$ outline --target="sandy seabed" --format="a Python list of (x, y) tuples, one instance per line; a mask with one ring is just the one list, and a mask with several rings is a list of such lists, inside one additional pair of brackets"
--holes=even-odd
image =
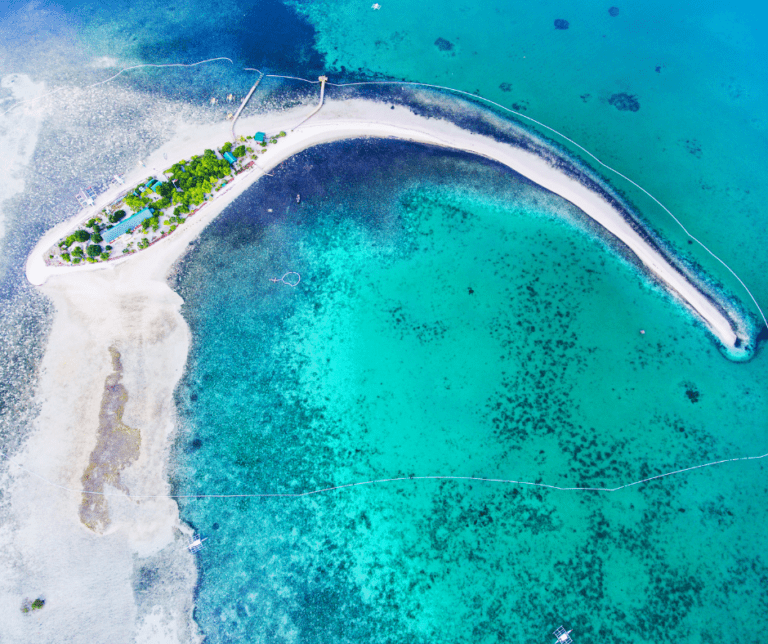
[[(289, 132), (258, 159), (259, 166), (243, 173), (174, 233), (143, 252), (107, 263), (74, 267), (45, 267), (42, 253), (75, 225), (74, 219), (54, 228), (38, 244), (27, 262), (27, 278), (54, 302), (56, 313), (37, 391), (41, 411), (35, 432), (15, 462), (27, 469), (11, 468), (16, 477), (11, 486), (12, 519), (2, 527), (2, 542), (17, 560), (0, 582), (1, 642), (188, 642), (202, 639), (193, 620), (193, 590), (197, 577), (194, 556), (185, 550), (191, 530), (179, 520), (178, 507), (169, 495), (166, 465), (175, 425), (173, 392), (184, 370), (191, 334), (180, 312), (182, 301), (166, 282), (169, 271), (207, 224), (266, 171), (308, 147), (337, 140), (363, 137), (396, 138), (467, 151), (496, 160), (573, 203), (630, 249), (649, 272), (700, 318), (725, 347), (735, 347), (738, 327), (652, 245), (606, 199), (535, 154), (465, 130), (447, 121), (419, 116), (404, 107), (357, 99), (327, 102), (316, 116), (292, 131), (310, 109), (306, 107), (238, 120), (236, 132)], [(230, 140), (230, 121), (211, 125), (179, 124), (175, 137), (125, 178), (127, 187), (181, 159)], [(139, 438), (139, 446), (120, 453), (103, 436), (120, 431)], [(23, 598), (45, 597), (44, 609), (25, 615), (20, 610)], [(99, 196), (94, 213), (115, 198), (121, 186)], [(84, 480), (89, 489), (106, 493), (94, 507), (92, 498), (83, 499)]]

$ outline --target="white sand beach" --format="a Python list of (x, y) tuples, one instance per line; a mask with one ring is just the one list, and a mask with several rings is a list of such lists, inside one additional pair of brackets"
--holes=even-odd
[[(7, 641), (78, 642), (78, 632), (88, 633), (89, 641), (113, 641), (163, 642), (200, 640), (192, 618), (192, 590), (196, 577), (194, 557), (185, 550), (187, 528), (180, 523), (176, 503), (169, 497), (166, 464), (175, 423), (173, 391), (183, 371), (191, 338), (180, 312), (181, 300), (166, 282), (169, 271), (207, 224), (263, 174), (260, 169), (245, 172), (173, 234), (140, 253), (103, 264), (54, 268), (45, 266), (42, 253), (76, 223), (68, 222), (49, 232), (29, 256), (27, 278), (55, 303), (56, 314), (38, 390), (40, 412), (35, 433), (15, 462), (50, 481), (46, 482), (18, 468), (11, 492), (14, 517), (9, 538), (21, 560), (11, 579), (0, 582), (0, 600), (11, 607), (18, 595), (33, 597), (39, 587), (46, 590), (46, 609), (30, 619), (17, 609), (7, 619)], [(609, 202), (532, 153), (466, 131), (448, 122), (415, 115), (407, 108), (359, 100), (328, 101), (320, 111), (295, 131), (290, 128), (309, 112), (307, 108), (238, 120), (237, 133), (288, 131), (288, 135), (258, 159), (265, 172), (308, 147), (337, 140), (363, 137), (396, 138), (467, 151), (498, 161), (574, 204), (628, 247), (645, 267), (704, 322), (724, 346), (733, 348), (738, 340), (730, 319), (635, 230)], [(139, 455), (119, 472), (119, 486), (107, 484), (106, 521), (102, 532), (89, 529), (80, 519), (82, 480), (98, 441), (106, 379), (116, 374), (111, 348), (120, 353), (120, 381), (127, 393), (122, 423), (141, 432)], [(180, 124), (176, 136), (125, 178), (127, 187), (177, 161), (229, 140), (230, 121), (212, 125)], [(162, 559), (176, 562), (169, 568), (159, 568), (158, 577), (141, 602), (133, 584), (138, 571)], [(117, 187), (97, 200), (95, 213), (121, 190)], [(160, 498), (127, 498), (131, 495), (156, 495)]]

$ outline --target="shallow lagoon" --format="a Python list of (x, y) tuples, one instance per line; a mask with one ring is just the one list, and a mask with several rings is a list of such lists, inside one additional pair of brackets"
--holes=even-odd
[[(195, 338), (187, 374), (176, 395), (182, 419), (175, 478), (178, 493), (299, 492), (368, 479), (417, 475), (457, 475), (511, 478), (561, 485), (614, 486), (707, 460), (739, 456), (760, 437), (754, 410), (766, 410), (764, 393), (754, 386), (762, 360), (737, 365), (725, 359), (699, 324), (602, 241), (595, 239), (568, 205), (494, 164), (403, 143), (359, 142), (326, 146), (302, 153), (255, 187), (209, 228), (185, 260), (177, 284)], [(541, 641), (559, 622), (576, 625), (582, 638), (614, 640), (627, 631), (638, 641), (659, 642), (699, 635), (734, 642), (747, 636), (748, 617), (759, 612), (760, 556), (763, 513), (753, 492), (764, 489), (764, 465), (752, 463), (715, 468), (614, 493), (556, 492), (504, 484), (410, 481), (356, 488), (298, 499), (202, 499), (183, 503), (183, 516), (211, 537), (201, 557), (202, 574), (196, 617), (211, 641), (232, 641), (246, 634), (257, 641)], [(303, 277), (296, 288), (269, 281), (290, 269)]]

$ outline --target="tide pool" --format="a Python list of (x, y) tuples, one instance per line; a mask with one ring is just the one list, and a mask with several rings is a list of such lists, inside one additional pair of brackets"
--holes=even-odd
[[(767, 400), (756, 383), (764, 374), (763, 360), (738, 365), (725, 359), (695, 320), (587, 228), (572, 206), (491, 163), (402, 143), (350, 141), (303, 152), (253, 188), (207, 229), (185, 260), (176, 282), (194, 338), (187, 374), (176, 393), (181, 422), (174, 477), (177, 494), (295, 493), (378, 478), (451, 475), (508, 478), (566, 486), (614, 486), (714, 459), (741, 456), (760, 443)], [(196, 618), (210, 642), (281, 642), (544, 641), (559, 623), (575, 624), (582, 639), (612, 641), (628, 635), (637, 642), (744, 640), (751, 633), (750, 619), (760, 612), (761, 549), (765, 466), (755, 462), (704, 470), (613, 493), (559, 492), (515, 485), (446, 481), (404, 481), (285, 499), (199, 499), (182, 502), (182, 516), (210, 538), (202, 556)], [(302, 274), (296, 288), (269, 281), (289, 271)]]

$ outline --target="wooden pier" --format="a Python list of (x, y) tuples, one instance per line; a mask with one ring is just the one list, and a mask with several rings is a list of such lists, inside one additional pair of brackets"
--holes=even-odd
[(241, 103), (238, 109), (233, 118), (231, 131), (233, 142), (236, 138), (235, 131), (235, 124), (242, 111), (247, 103), (251, 97), (264, 76), (264, 72), (260, 72), (260, 74), (257, 80)]

